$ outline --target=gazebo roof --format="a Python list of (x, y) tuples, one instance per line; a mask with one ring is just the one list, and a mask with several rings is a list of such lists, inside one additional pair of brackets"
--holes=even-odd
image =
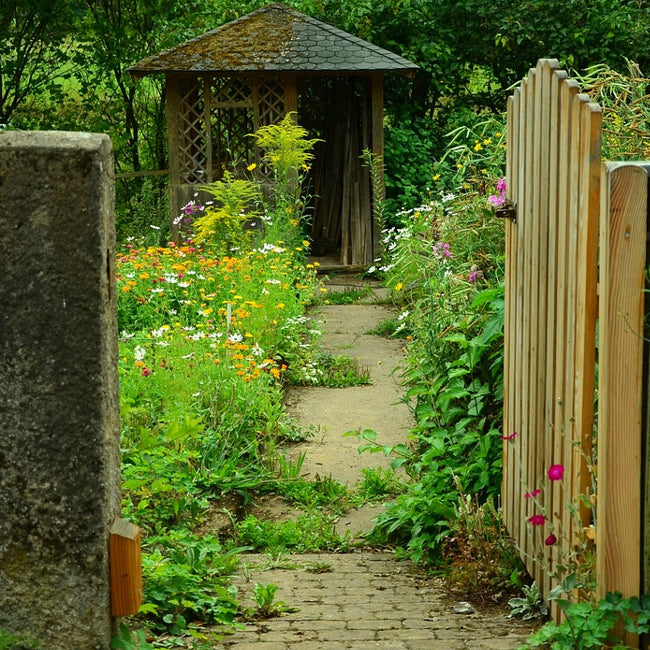
[(390, 71), (412, 74), (419, 67), (403, 58), (323, 22), (280, 4), (271, 4), (186, 42), (140, 61), (128, 70), (135, 78), (155, 73), (238, 73), (255, 72), (354, 73), (376, 71)]

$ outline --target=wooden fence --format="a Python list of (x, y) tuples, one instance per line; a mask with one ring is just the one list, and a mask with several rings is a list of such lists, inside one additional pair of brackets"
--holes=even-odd
[[(583, 563), (589, 549), (595, 552), (599, 593), (616, 590), (628, 595), (639, 595), (641, 576), (641, 449), (643, 344), (642, 331), (647, 208), (647, 173), (640, 165), (601, 164), (601, 111), (552, 60), (540, 60), (508, 100), (507, 194), (514, 205), (506, 227), (506, 287), (503, 510), (507, 526), (523, 552), (528, 569), (545, 595), (566, 575), (559, 567)], [(552, 465), (564, 467), (563, 480), (551, 480), (547, 472)], [(596, 462), (594, 439), (595, 405), (598, 413)]]

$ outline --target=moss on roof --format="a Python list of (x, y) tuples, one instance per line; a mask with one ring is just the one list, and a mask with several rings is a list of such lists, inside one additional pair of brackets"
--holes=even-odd
[(267, 72), (335, 72), (394, 71), (408, 73), (416, 70), (417, 66), (405, 59), (325, 23), (280, 4), (272, 4), (257, 10), (194, 39), (140, 61), (128, 70), (134, 77), (156, 73), (191, 72), (200, 73)]

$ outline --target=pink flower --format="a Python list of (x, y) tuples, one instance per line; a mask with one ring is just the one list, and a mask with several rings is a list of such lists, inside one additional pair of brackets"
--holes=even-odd
[(546, 519), (544, 515), (538, 514), (536, 515), (532, 515), (532, 516), (528, 518), (528, 522), (532, 524), (534, 526), (538, 526), (543, 525), (546, 521)]
[(545, 540), (545, 544), (546, 546), (550, 546), (554, 545), (557, 541), (557, 539), (555, 535), (554, 534), (550, 534)]
[(152, 372), (149, 368), (145, 366), (142, 371), (142, 376), (146, 377), (152, 374)]
[(541, 494), (541, 489), (537, 489), (524, 495), (524, 498), (529, 498), (534, 497), (540, 494)]
[(499, 193), (505, 193), (506, 191), (506, 177), (503, 177), (499, 179), (497, 183), (496, 188)]
[(470, 273), (469, 272), (468, 280), (470, 283), (474, 283), (477, 279), (482, 279), (483, 275), (482, 271), (478, 270), (479, 271), (474, 271)]
[(453, 255), (450, 249), (450, 244), (442, 242), (437, 242), (434, 246), (434, 253), (439, 257), (443, 257), (452, 258)]
[(512, 434), (502, 436), (502, 439), (508, 441), (512, 440), (519, 434), (516, 432), (510, 433)]
[(497, 196), (495, 195), (491, 195), (488, 197), (488, 201), (494, 208), (501, 206), (505, 201), (505, 195), (501, 195)]
[(565, 470), (565, 466), (558, 464), (554, 464), (549, 468), (547, 473), (548, 477), (551, 481), (555, 481), (562, 480)]

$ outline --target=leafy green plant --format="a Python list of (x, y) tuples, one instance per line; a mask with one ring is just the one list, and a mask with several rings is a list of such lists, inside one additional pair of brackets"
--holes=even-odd
[(525, 621), (548, 616), (549, 611), (545, 600), (542, 596), (535, 581), (531, 584), (522, 586), (523, 596), (511, 598), (508, 602), (511, 611), (507, 618), (520, 618)]
[(206, 206), (204, 214), (194, 221), (194, 238), (197, 243), (209, 243), (217, 247), (220, 252), (228, 254), (235, 249), (249, 246), (252, 236), (252, 231), (246, 229), (245, 224), (254, 220), (260, 216), (257, 206), (261, 200), (261, 194), (257, 184), (249, 180), (236, 178), (226, 169), (223, 174), (223, 179), (201, 188), (214, 197), (215, 204), (211, 206)]
[(155, 647), (149, 643), (146, 639), (145, 633), (139, 629), (134, 631), (130, 630), (126, 624), (121, 622), (117, 633), (113, 637), (111, 641), (111, 649), (116, 650), (151, 650)]
[(141, 608), (142, 613), (155, 615), (152, 625), (159, 629), (165, 629), (174, 634), (185, 633), (189, 622), (196, 620), (227, 626), (232, 624), (237, 611), (236, 590), (228, 584), (227, 577), (233, 573), (237, 564), (237, 555), (249, 548), (233, 548), (226, 552), (218, 540), (208, 535), (199, 537), (184, 530), (148, 538), (143, 556), (144, 602)]
[(367, 285), (365, 287), (359, 288), (350, 288), (340, 291), (329, 291), (321, 300), (326, 304), (343, 305), (354, 304), (372, 295), (372, 288)]
[(636, 634), (643, 634), (650, 631), (650, 596), (623, 598), (620, 593), (608, 593), (605, 598), (594, 604), (583, 602), (563, 604), (562, 608), (565, 614), (565, 620), (558, 625), (552, 622), (548, 623), (528, 639), (523, 649), (539, 647), (546, 647), (552, 650), (582, 650), (592, 648), (614, 647), (620, 650), (626, 648), (613, 633), (615, 626), (621, 623), (627, 631)]
[(27, 635), (11, 633), (0, 627), (0, 650), (38, 650), (43, 646), (36, 640)]
[(442, 556), (447, 563), (444, 576), (445, 582), (453, 589), (472, 599), (481, 599), (492, 598), (494, 594), (506, 594), (512, 591), (513, 586), (521, 584), (525, 571), (516, 546), (506, 531), (501, 515), (495, 507), (491, 499), (479, 504), (478, 497), (464, 493), (457, 479), (458, 500), (453, 517), (448, 523), (449, 533), (442, 542)]
[(266, 552), (274, 554), (290, 551), (297, 552), (311, 552), (321, 550), (335, 550), (339, 551), (347, 549), (349, 545), (347, 538), (337, 534), (334, 528), (336, 516), (313, 512), (305, 515), (300, 515), (297, 519), (283, 522), (275, 522), (262, 520), (250, 515), (236, 525), (237, 542), (251, 547), (258, 552)]
[(356, 494), (364, 501), (373, 501), (385, 496), (398, 494), (403, 492), (407, 485), (405, 481), (398, 477), (393, 470), (380, 467), (376, 468), (362, 468), (363, 480), (357, 485)]
[(252, 598), (255, 603), (255, 608), (247, 608), (241, 612), (243, 616), (246, 620), (255, 619), (266, 619), (276, 617), (286, 612), (291, 612), (298, 611), (299, 608), (293, 607), (289, 607), (284, 601), (276, 600), (276, 594), (278, 590), (278, 585), (271, 583), (265, 585), (261, 583), (255, 583), (253, 590)]

